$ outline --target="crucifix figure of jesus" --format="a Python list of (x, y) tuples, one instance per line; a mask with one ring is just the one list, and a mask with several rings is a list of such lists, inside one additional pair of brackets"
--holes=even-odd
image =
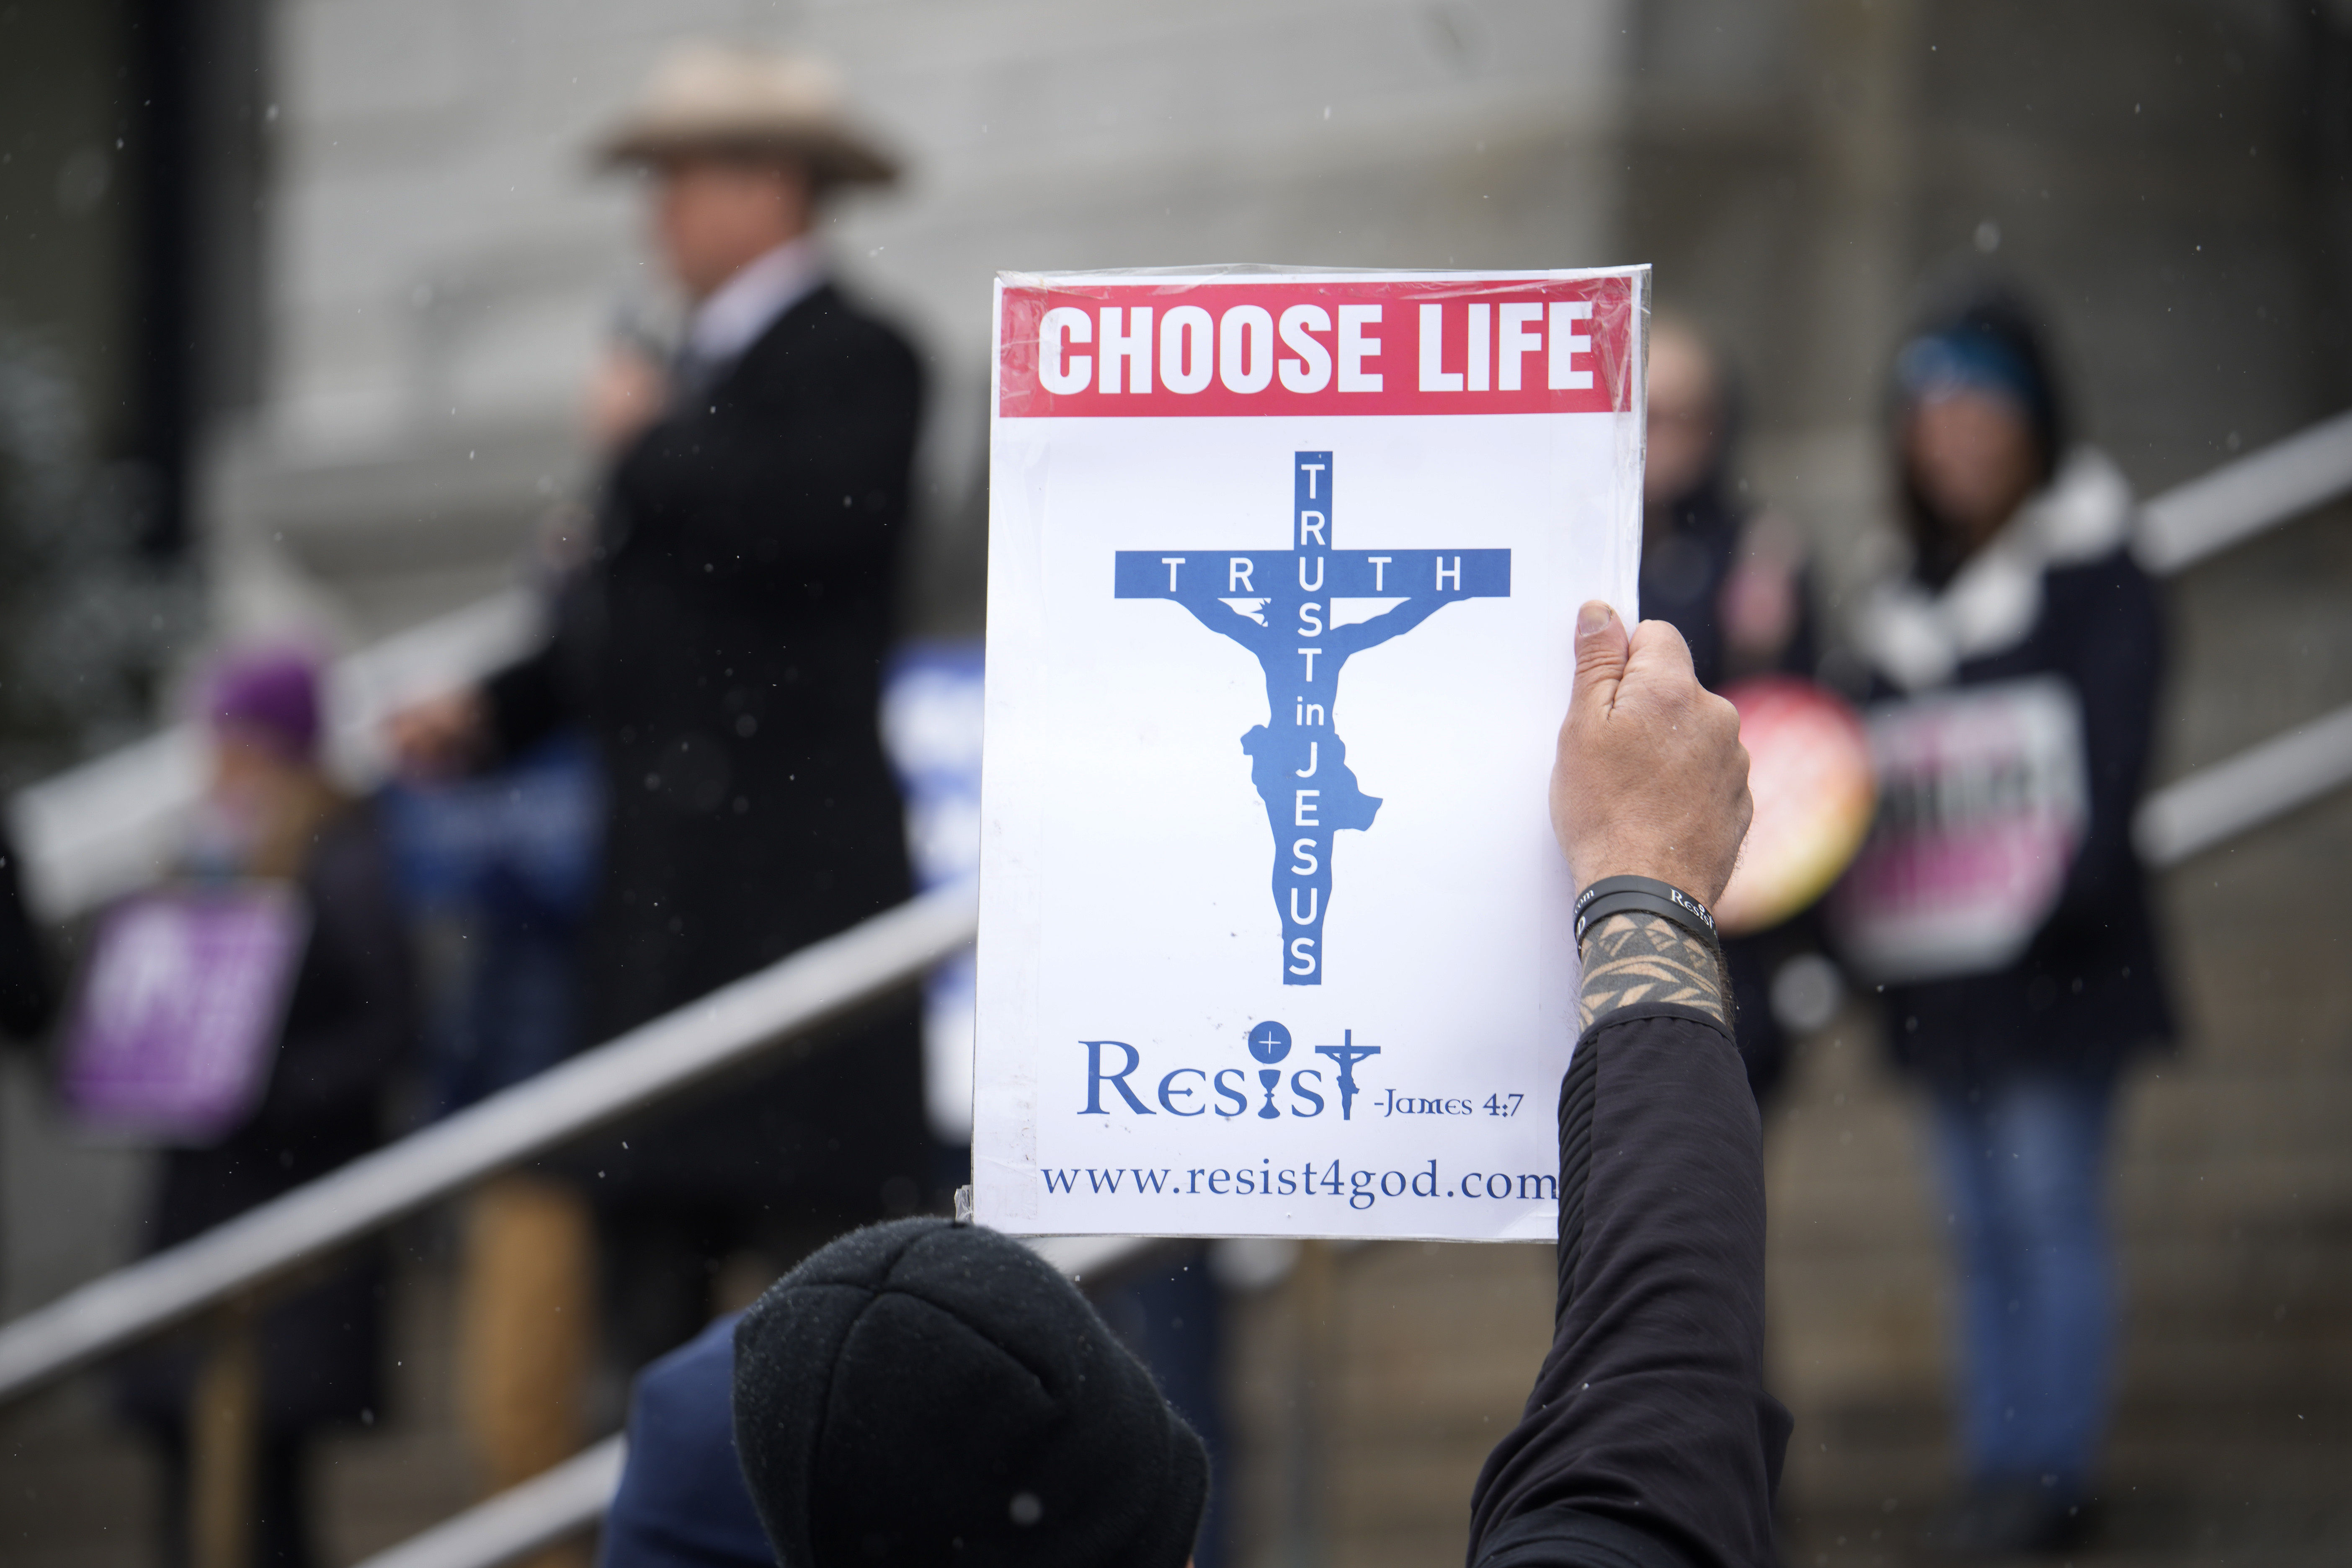
[(1267, 690), (1268, 721), (1241, 737), (1275, 841), (1273, 893), (1283, 932), (1281, 964), (1285, 984), (1319, 985), (1327, 965), (1321, 934), (1332, 891), (1332, 846), (1337, 829), (1369, 830), (1382, 801), (1360, 789), (1337, 728), (1339, 679), (1349, 657), (1410, 631), (1454, 600), (1509, 595), (1510, 551), (1401, 549), (1349, 552), (1335, 548), (1333, 462), (1330, 451), (1296, 452), (1290, 548), (1272, 551), (1120, 551), (1116, 553), (1116, 597), (1174, 600), (1206, 626), (1248, 648), (1261, 665)]

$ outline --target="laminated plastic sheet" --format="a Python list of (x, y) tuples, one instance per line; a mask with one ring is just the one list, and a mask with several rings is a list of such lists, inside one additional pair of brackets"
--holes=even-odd
[(975, 1217), (1011, 1233), (1549, 1239), (1557, 1223), (1555, 1099), (1576, 1032), (1570, 879), (1550, 836), (1545, 787), (1571, 682), (1576, 608), (1599, 596), (1633, 621), (1640, 544), (1646, 268), (1503, 273), (1218, 270), (1000, 275), (996, 300), (974, 1139)]

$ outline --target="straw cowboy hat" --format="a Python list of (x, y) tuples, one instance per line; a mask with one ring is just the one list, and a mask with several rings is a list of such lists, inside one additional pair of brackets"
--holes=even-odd
[(698, 41), (677, 45), (662, 57), (637, 101), (597, 145), (597, 155), (607, 165), (648, 163), (685, 155), (719, 153), (785, 155), (804, 162), (819, 184), (889, 183), (898, 177), (899, 163), (849, 119), (839, 77), (829, 64), (814, 58), (749, 47)]

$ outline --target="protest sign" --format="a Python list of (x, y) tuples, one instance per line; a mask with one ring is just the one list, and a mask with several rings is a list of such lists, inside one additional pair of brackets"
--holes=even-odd
[(1570, 878), (1551, 837), (1545, 788), (1572, 679), (1574, 616), (1583, 599), (1606, 598), (1632, 620), (1639, 561), (1645, 268), (1545, 273), (1110, 273), (1000, 276), (996, 301), (974, 1139), (975, 1216), (1011, 1232), (1549, 1239), (1557, 1223), (1556, 1095), (1576, 1033)]
[(135, 896), (118, 904), (101, 920), (66, 1034), (60, 1088), (77, 1119), (97, 1131), (202, 1147), (226, 1136), (250, 1114), (267, 1089), (282, 1019), (309, 937), (308, 911), (289, 886), (251, 882), (221, 888), (169, 888)]
[(2088, 785), (2080, 702), (2073, 687), (2054, 677), (2037, 676), (1876, 704), (1866, 714), (1879, 790), (1875, 817), (1864, 849), (1829, 902), (1829, 913), (1846, 961), (1861, 978), (1884, 984), (1998, 972), (2021, 958), (2058, 902), (2088, 821)]

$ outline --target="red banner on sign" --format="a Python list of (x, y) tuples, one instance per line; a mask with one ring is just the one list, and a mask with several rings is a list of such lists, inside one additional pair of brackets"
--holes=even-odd
[(1294, 281), (1186, 279), (1150, 284), (1002, 289), (998, 406), (1003, 417), (1085, 417), (1602, 413), (1628, 409), (1632, 398), (1634, 289), (1627, 277), (1580, 279), (1522, 278)]

